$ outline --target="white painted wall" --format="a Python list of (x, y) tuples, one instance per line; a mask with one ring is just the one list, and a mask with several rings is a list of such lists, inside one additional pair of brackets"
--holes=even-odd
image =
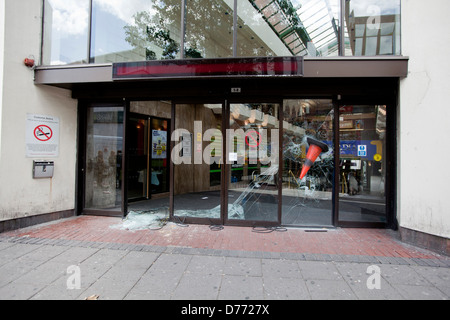
[(398, 167), (398, 213), (400, 226), (450, 239), (450, 171), (449, 167), (450, 151), (450, 107), (449, 103), (450, 85), (450, 43), (449, 39), (450, 21), (448, 17), (450, 10), (450, 1), (444, 0), (423, 1), (419, 0), (402, 0), (402, 55), (410, 57), (408, 78), (401, 81), (400, 95)]
[(0, 0), (0, 164), (1, 162), (1, 137), (2, 129), (1, 131), (2, 123), (2, 112), (3, 98), (2, 100), (3, 94), (3, 85), (4, 81), (3, 78), (4, 52), (3, 47), (4, 49), (4, 41), (5, 19), (5, 2), (2, 0)]
[[(42, 1), (32, 0), (2, 0), (0, 3), (5, 3), (4, 11), (5, 27), (3, 62), (3, 80), (0, 85), (3, 91), (2, 104), (0, 159), (0, 220), (6, 220), (14, 218), (74, 209), (75, 199), (76, 146), (77, 126), (77, 101), (72, 99), (70, 91), (49, 87), (35, 85), (33, 81), (34, 72), (23, 64), (24, 59), (32, 54), (39, 62), (41, 41), (42, 7)], [(32, 162), (39, 159), (26, 158), (25, 149), (25, 133), (27, 113), (49, 115), (60, 118), (60, 144), (59, 157), (44, 159), (55, 161), (54, 179), (36, 180), (32, 179)], [(0, 8), (0, 18), (2, 12)]]

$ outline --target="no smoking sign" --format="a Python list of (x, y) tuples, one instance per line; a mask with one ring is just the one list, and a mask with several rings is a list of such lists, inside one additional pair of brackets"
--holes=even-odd
[(252, 131), (248, 131), (245, 137), (245, 141), (248, 146), (253, 148), (257, 148), (260, 144), (261, 139), (261, 135), (258, 131), (254, 130), (250, 130)]
[(59, 157), (59, 118), (47, 115), (27, 114), (26, 131), (26, 156), (31, 158), (42, 157)]
[(37, 140), (45, 142), (46, 141), (50, 141), (53, 136), (53, 131), (49, 126), (45, 125), (38, 125), (34, 130), (34, 135)]

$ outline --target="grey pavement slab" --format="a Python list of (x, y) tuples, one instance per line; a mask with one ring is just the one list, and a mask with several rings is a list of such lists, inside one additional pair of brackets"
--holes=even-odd
[(249, 276), (243, 275), (224, 275), (223, 277), (221, 286), (218, 298), (220, 300), (264, 300), (263, 281), (262, 277)]
[(263, 278), (264, 292), (264, 299), (271, 300), (310, 300), (311, 298), (310, 294), (306, 285), (306, 281), (302, 279), (298, 278), (282, 278), (272, 276)]
[(299, 261), (298, 263), (300, 271), (304, 279), (309, 280), (313, 279), (314, 280), (343, 280), (342, 276), (337, 269), (335, 264), (331, 262), (315, 261)]
[(307, 280), (306, 283), (309, 292), (313, 300), (354, 300), (358, 298), (350, 287), (345, 281), (338, 280), (322, 279), (317, 280)]
[[(59, 242), (53, 245), (43, 242), (33, 244), (21, 243), (19, 239), (0, 239), (0, 300), (38, 300), (83, 299), (91, 295), (99, 295), (102, 300), (242, 300), (286, 300), (331, 299), (374, 300), (403, 299), (412, 300), (421, 299), (450, 300), (450, 265), (446, 260), (426, 261), (415, 259), (379, 259), (375, 257), (363, 257), (293, 254), (266, 255), (261, 252), (253, 252), (203, 249), (189, 250), (185, 248), (111, 245), (107, 246), (92, 245), (88, 242)], [(374, 265), (379, 268), (379, 288), (369, 288), (368, 284), (373, 274), (367, 271)], [(79, 268), (80, 288), (70, 289), (71, 280), (74, 274), (69, 272), (71, 267)]]
[(262, 276), (262, 270), (261, 259), (251, 258), (227, 257), (226, 262), (224, 268), (224, 274), (230, 275), (253, 276)]
[(222, 276), (218, 274), (202, 273), (187, 273), (182, 276), (176, 288), (174, 290), (171, 299), (178, 300), (217, 300), (221, 286), (222, 280)]

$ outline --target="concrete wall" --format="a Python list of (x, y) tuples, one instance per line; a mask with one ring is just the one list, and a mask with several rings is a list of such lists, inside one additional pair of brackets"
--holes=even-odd
[[(38, 62), (40, 58), (42, 14), (42, 1), (30, 0), (6, 0), (1, 2), (0, 17), (4, 17), (5, 24), (4, 37), (0, 36), (4, 44), (0, 57), (2, 77), (0, 85), (3, 95), (1, 95), (0, 158), (0, 221), (54, 212), (73, 210), (75, 205), (76, 141), (77, 133), (77, 101), (72, 99), (70, 91), (50, 87), (36, 86), (33, 81), (34, 72), (23, 64), (24, 59), (33, 55)], [(26, 141), (26, 122), (28, 113), (54, 116), (59, 118), (60, 126), (59, 157), (55, 158), (35, 159), (26, 157), (25, 147)], [(50, 160), (55, 161), (54, 179), (37, 180), (32, 178), (32, 166), (33, 160)]]
[(402, 0), (402, 55), (410, 57), (408, 78), (402, 80), (400, 86), (399, 134), (398, 165), (398, 212), (400, 227), (406, 228), (450, 239), (450, 171), (449, 167), (450, 111), (449, 103), (450, 83), (450, 44), (448, 40), (450, 1), (446, 0), (423, 1), (417, 0)]

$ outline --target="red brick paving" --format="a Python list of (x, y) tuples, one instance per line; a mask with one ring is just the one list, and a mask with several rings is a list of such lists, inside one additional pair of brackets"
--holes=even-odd
[(278, 252), (343, 255), (355, 255), (433, 259), (437, 257), (432, 253), (403, 243), (395, 237), (396, 233), (392, 230), (370, 229), (332, 229), (327, 232), (307, 232), (303, 229), (291, 228), (285, 232), (275, 231), (271, 233), (255, 233), (252, 228), (225, 226), (223, 230), (217, 231), (210, 230), (209, 226), (201, 225), (191, 225), (184, 227), (171, 223), (159, 230), (149, 230), (133, 231), (117, 229), (110, 227), (121, 223), (120, 218), (85, 216), (81, 216), (47, 224), (14, 231), (2, 234), (6, 236), (72, 240), (108, 243), (119, 243), (161, 246), (170, 246), (232, 250)]

